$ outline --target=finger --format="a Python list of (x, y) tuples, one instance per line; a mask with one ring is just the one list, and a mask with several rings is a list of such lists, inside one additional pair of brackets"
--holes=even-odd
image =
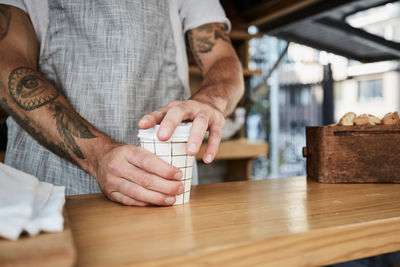
[(143, 129), (147, 129), (153, 127), (161, 122), (161, 121), (164, 117), (167, 111), (167, 107), (164, 107), (142, 117), (138, 124), (139, 128)]
[(186, 115), (186, 110), (183, 105), (177, 105), (170, 108), (165, 115), (160, 124), (160, 127), (157, 134), (159, 140), (164, 141), (169, 140), (174, 131), (177, 126), (185, 119)]
[[(127, 147), (125, 157), (128, 162), (141, 169), (145, 171), (166, 179), (173, 180), (181, 180), (182, 176), (182, 171), (178, 168), (166, 162), (157, 156), (141, 147), (129, 146), (125, 146)], [(120, 168), (120, 162), (114, 161), (109, 164), (110, 169)]]
[(109, 198), (114, 201), (117, 202), (118, 202), (124, 205), (131, 206), (147, 206), (151, 204), (140, 201), (134, 199), (122, 194), (123, 193), (117, 192), (116, 191), (111, 193)]
[(119, 179), (118, 184), (118, 191), (127, 196), (138, 201), (151, 204), (164, 206), (167, 205), (171, 205), (175, 203), (175, 196), (166, 195), (159, 192), (154, 191), (146, 189), (135, 183), (130, 182), (124, 179)]
[(187, 146), (187, 154), (193, 156), (197, 153), (199, 149), (204, 138), (204, 136), (207, 130), (209, 121), (209, 117), (204, 113), (199, 113), (195, 118), (192, 123), (191, 132), (190, 130), (190, 135)]
[(142, 117), (138, 124), (139, 128), (143, 129), (147, 129), (152, 127), (160, 123), (164, 117), (168, 110), (168, 109), (172, 107), (173, 106), (178, 105), (183, 101), (172, 101), (165, 106), (153, 112)]
[(212, 162), (214, 159), (216, 154), (217, 154), (219, 146), (221, 139), (222, 127), (218, 126), (213, 126), (215, 127), (210, 128), (208, 141), (206, 149), (203, 156), (203, 161), (208, 164)]
[(118, 177), (120, 177), (137, 184), (145, 188), (162, 193), (169, 195), (173, 195), (182, 194), (184, 190), (184, 187), (181, 181), (176, 181), (168, 180), (158, 176), (151, 173), (146, 172), (129, 163), (130, 162), (125, 162), (124, 166), (122, 166), (119, 169), (113, 170), (113, 174)]

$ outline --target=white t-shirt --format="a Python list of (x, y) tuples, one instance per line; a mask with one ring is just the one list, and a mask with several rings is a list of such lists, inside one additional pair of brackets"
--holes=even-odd
[[(178, 71), (178, 75), (183, 85), (189, 89), (188, 67), (185, 44), (184, 38), (184, 34), (189, 30), (208, 23), (223, 23), (227, 24), (229, 29), (231, 28), (230, 22), (226, 17), (225, 13), (218, 0), (169, 0), (170, 20), (173, 32), (174, 39), (176, 47), (176, 60)], [(40, 52), (42, 52), (43, 45), (46, 38), (47, 29), (49, 21), (48, 8), (48, 1), (46, 0), (39, 1), (25, 0), (0, 0), (0, 4), (4, 4), (17, 7), (28, 13), (32, 22), (34, 28), (41, 48)]]

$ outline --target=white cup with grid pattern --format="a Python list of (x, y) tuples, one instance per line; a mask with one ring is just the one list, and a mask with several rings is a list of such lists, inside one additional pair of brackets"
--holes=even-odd
[(156, 155), (168, 163), (178, 168), (182, 171), (183, 176), (181, 180), (184, 185), (184, 193), (176, 196), (176, 200), (174, 204), (175, 205), (188, 203), (190, 199), (190, 194), (194, 160), (194, 156), (187, 155), (186, 151), (186, 147), (189, 136), (192, 123), (181, 123), (175, 130), (171, 138), (166, 141), (160, 141), (157, 137), (157, 133), (159, 129), (159, 124), (149, 129), (140, 129), (138, 135), (142, 147)]

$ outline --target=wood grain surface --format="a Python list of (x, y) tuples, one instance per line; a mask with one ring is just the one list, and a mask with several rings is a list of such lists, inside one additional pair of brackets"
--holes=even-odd
[[(55, 267), (53, 266), (62, 267), (73, 266), (76, 258), (76, 254), (70, 227), (67, 218), (64, 223), (64, 231), (55, 233), (40, 233), (39, 235), (32, 237), (25, 235), (21, 237), (16, 241), (5, 240), (0, 238), (0, 266), (5, 267), (13, 267), (17, 266), (32, 267), (36, 266), (47, 267)], [(63, 217), (66, 217), (65, 212)]]
[(126, 207), (110, 201), (100, 194), (68, 197), (66, 205), (77, 250), (77, 266), (100, 266), (113, 265), (136, 266), (175, 266), (179, 265), (212, 266), (316, 266), (334, 263), (400, 250), (400, 184), (321, 184), (303, 177), (271, 180), (234, 182), (193, 186), (190, 204), (170, 207)]

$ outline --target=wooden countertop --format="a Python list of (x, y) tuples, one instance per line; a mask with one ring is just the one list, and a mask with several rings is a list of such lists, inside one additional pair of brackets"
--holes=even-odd
[[(236, 159), (242, 159), (247, 158), (249, 159), (258, 157), (267, 156), (268, 152), (268, 144), (265, 142), (257, 142), (249, 141), (244, 138), (239, 138), (241, 139), (225, 140), (221, 142), (217, 153), (215, 157), (217, 160), (221, 159), (225, 160)], [(200, 148), (196, 156), (196, 160), (201, 160), (205, 151), (207, 143), (203, 143)]]
[(136, 266), (145, 265), (180, 266), (190, 264), (198, 266), (253, 266), (259, 264), (270, 266), (312, 266), (325, 265), (400, 250), (400, 184), (321, 184), (308, 180), (304, 177), (271, 180), (234, 182), (193, 186), (190, 204), (170, 207), (150, 207), (140, 208), (123, 206), (107, 200), (102, 194), (67, 197), (66, 206), (77, 251), (77, 266), (132, 265)]

